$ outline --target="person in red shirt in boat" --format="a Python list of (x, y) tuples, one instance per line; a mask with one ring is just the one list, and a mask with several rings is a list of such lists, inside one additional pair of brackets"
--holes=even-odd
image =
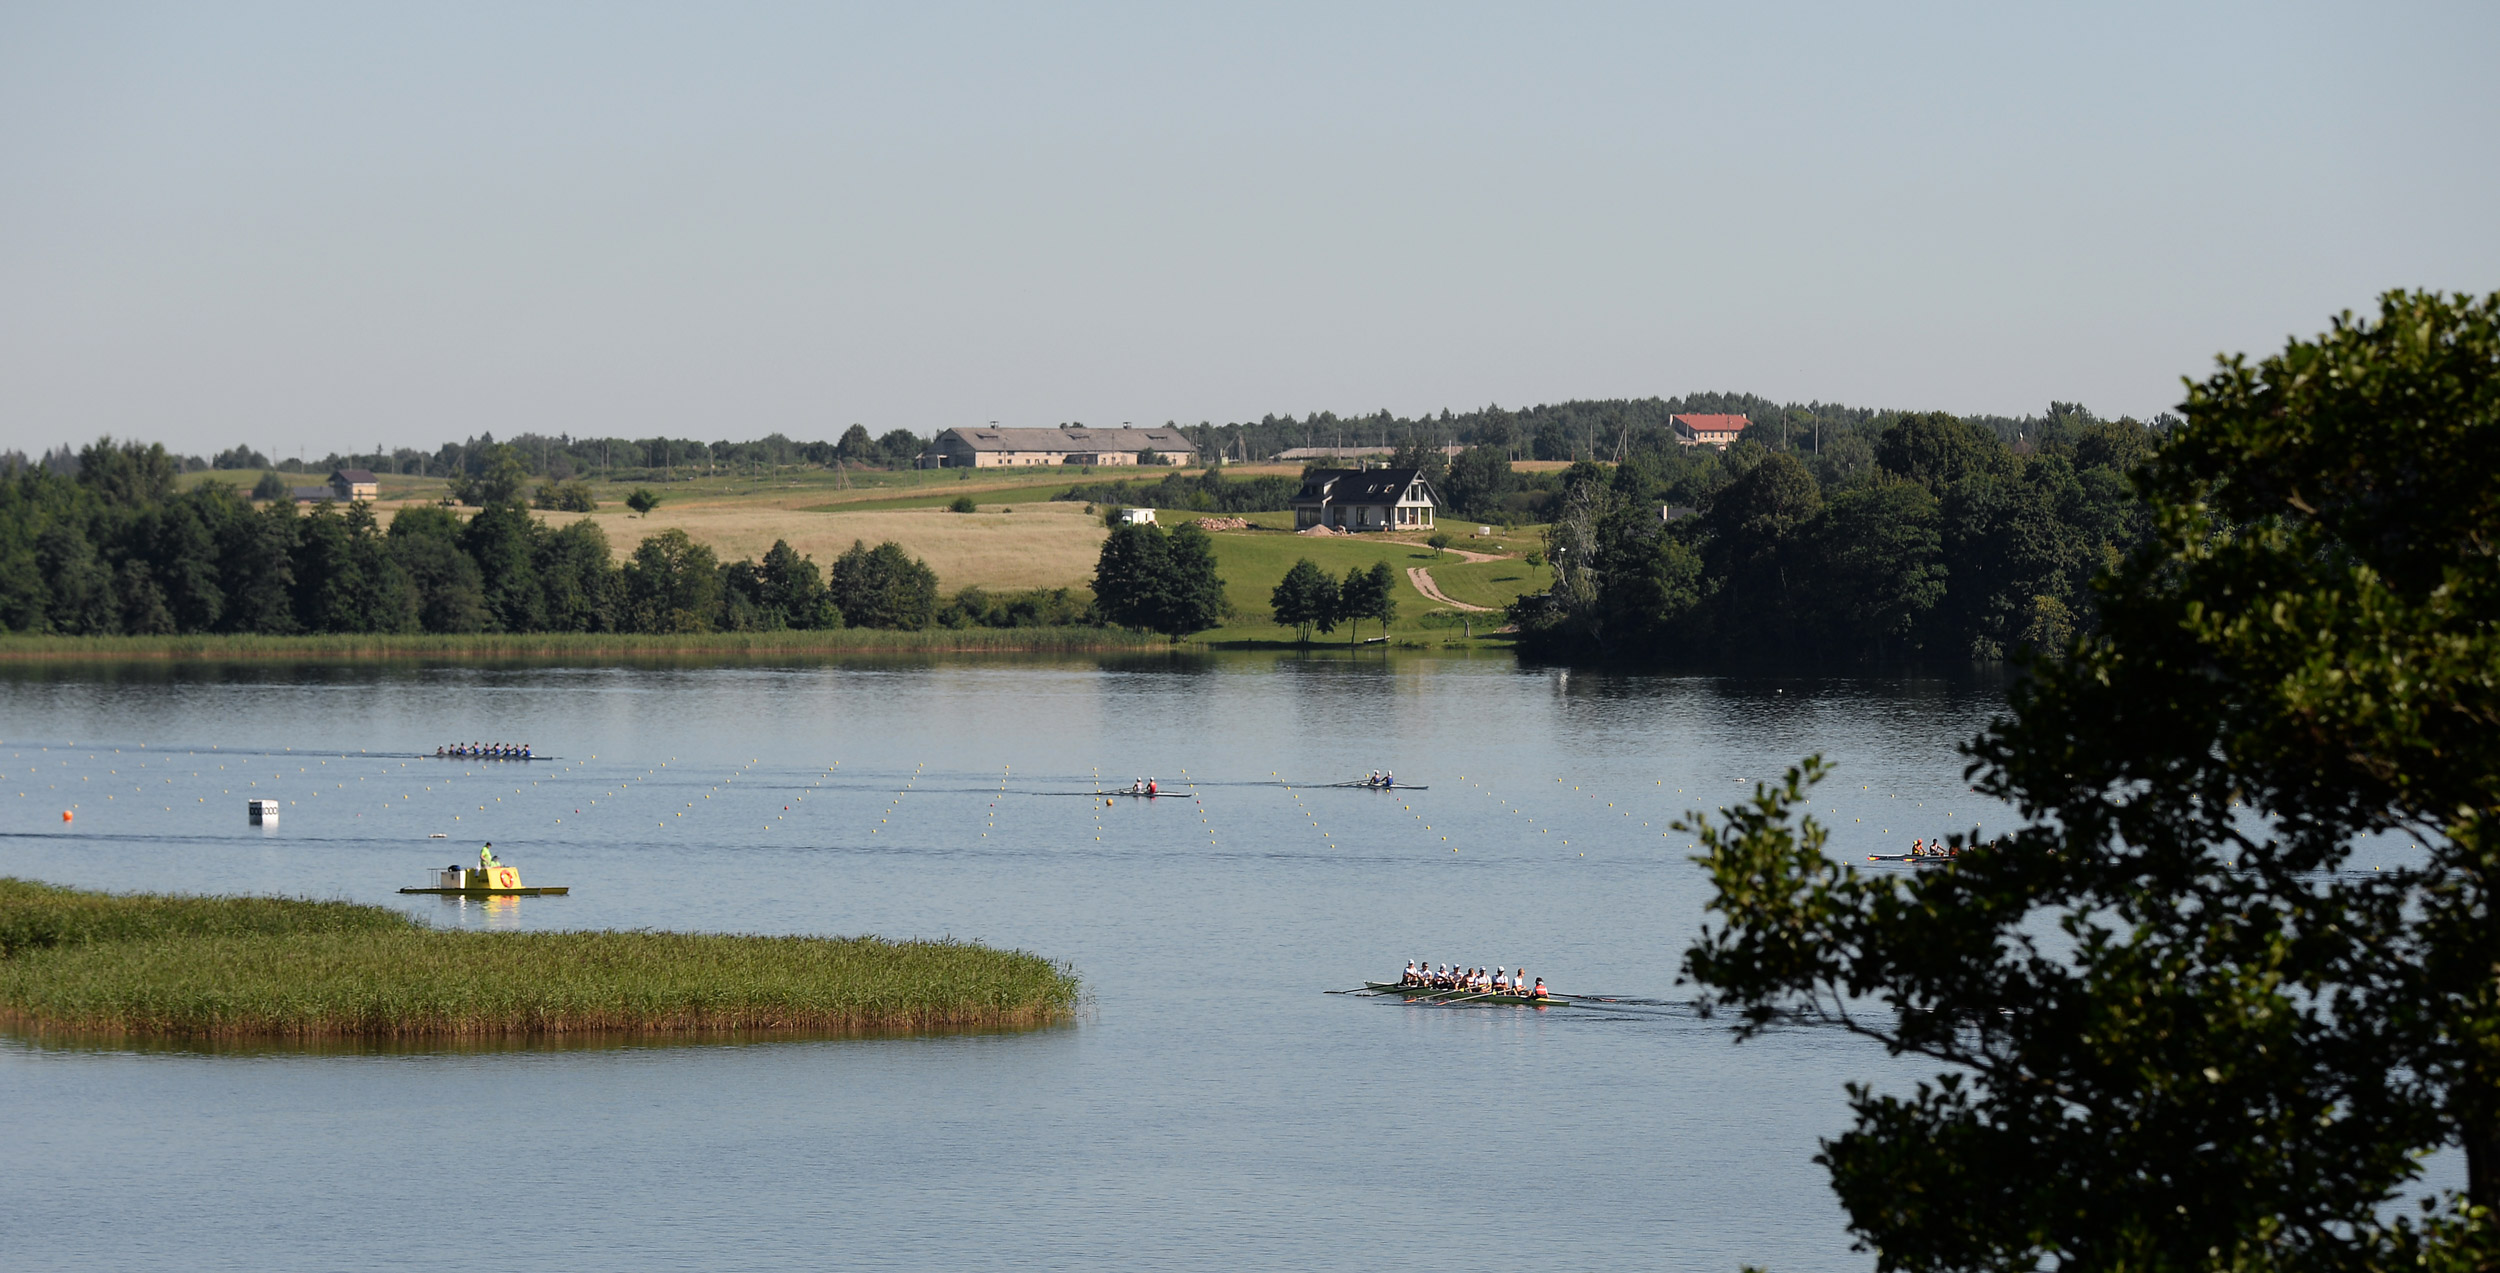
[(1550, 998), (1548, 990), (1541, 977), (1535, 979), (1534, 985), (1529, 997), (1537, 999)]

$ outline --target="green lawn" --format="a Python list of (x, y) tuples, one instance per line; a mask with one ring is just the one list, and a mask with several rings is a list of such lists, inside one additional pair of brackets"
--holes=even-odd
[[(1228, 598), (1244, 622), (1198, 634), (1194, 639), (1213, 643), (1291, 641), (1295, 630), (1265, 622), (1272, 590), (1296, 561), (1306, 557), (1335, 577), (1385, 559), (1394, 570), (1398, 619), (1389, 630), (1395, 644), (1463, 644), (1467, 641), (1459, 614), (1418, 594), (1406, 573), (1408, 567), (1426, 567), (1443, 590), (1456, 599), (1497, 609), (1523, 593), (1544, 588), (1551, 572), (1513, 560), (1469, 564), (1454, 556), (1437, 558), (1429, 547), (1377, 536), (1313, 537), (1263, 531), (1217, 533), (1213, 537)], [(1504, 622), (1500, 614), (1479, 614), (1471, 620), (1479, 642)], [(1180, 510), (1158, 511), (1158, 519), (1168, 526), (1182, 525), (1199, 515)], [(1250, 518), (1257, 525), (1278, 517), (1290, 522), (1290, 514), (1259, 514)], [(1380, 635), (1377, 624), (1364, 623), (1359, 634), (1366, 639)], [(1532, 532), (1517, 538), (1523, 546), (1542, 543)], [(1344, 642), (1348, 634), (1342, 627), (1333, 636), (1314, 639)]]
[(1468, 564), (1453, 557), (1441, 564), (1429, 567), (1433, 578), (1443, 593), (1455, 600), (1471, 604), (1500, 608), (1524, 593), (1542, 591), (1552, 584), (1552, 571), (1544, 566), (1530, 567), (1518, 558)]

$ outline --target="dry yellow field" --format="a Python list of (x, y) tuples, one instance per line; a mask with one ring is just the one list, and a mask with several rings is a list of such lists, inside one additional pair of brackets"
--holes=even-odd
[[(945, 592), (971, 584), (993, 589), (1081, 587), (1090, 581), (1106, 531), (1099, 517), (1087, 514), (1079, 503), (1049, 501), (1013, 504), (1014, 513), (986, 503), (978, 513), (958, 514), (935, 508), (820, 512), (762, 505), (751, 500), (663, 504), (645, 519), (619, 508), (586, 515), (603, 528), (620, 560), (650, 534), (675, 526), (711, 549), (725, 562), (760, 557), (780, 538), (824, 568), (856, 539), (873, 545), (890, 539), (934, 569)], [(584, 515), (541, 512), (541, 519), (561, 526)], [(810, 492), (809, 501), (822, 501), (822, 492)]]

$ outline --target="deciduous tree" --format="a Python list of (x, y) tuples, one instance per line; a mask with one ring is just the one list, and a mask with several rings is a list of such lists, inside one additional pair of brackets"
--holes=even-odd
[[(1805, 802), (1823, 767), (1811, 760), (1721, 819), (1695, 818), (1718, 915), (1684, 965), (1747, 1034), (1799, 1015), (1835, 1022), (1948, 1068), (1907, 1094), (1851, 1089), (1855, 1126), (1822, 1152), (1851, 1225), (1887, 1269), (2486, 1269), (2500, 1258), (2500, 777), (2500, 374), (2500, 299), (2391, 293), (2375, 321), (2350, 318), (2255, 364), (2235, 357), (2189, 392), (2186, 427), (2140, 471), (2156, 523), (2151, 542), (2101, 585), (2101, 626), (2015, 688), (2011, 712), (1968, 747), (1977, 788), (2022, 810), (2023, 828), (1919, 874), (1864, 875), (1835, 861)], [(2391, 1214), (2428, 1152), (2462, 1150), (2467, 1188), (2428, 1217)]]

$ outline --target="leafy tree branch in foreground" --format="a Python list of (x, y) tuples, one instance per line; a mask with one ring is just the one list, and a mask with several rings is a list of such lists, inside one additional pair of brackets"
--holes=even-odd
[[(2350, 318), (2255, 365), (2234, 357), (2188, 394), (2186, 426), (2138, 474), (2155, 525), (2149, 542), (2097, 583), (2101, 624), (2015, 690), (2008, 714), (1966, 747), (1977, 789), (2018, 806), (2025, 829), (1917, 874), (1867, 874), (1833, 861), (1806, 801), (1826, 768), (1814, 758), (1721, 819), (1688, 818), (1716, 887), (1713, 922), (1686, 955), (1685, 971), (1744, 1036), (1795, 1016), (1831, 1021), (1945, 1068), (1906, 1096), (1850, 1088), (1855, 1125), (1821, 1153), (1853, 1230), (1888, 1269), (2466, 1269), (2500, 1264), (2500, 923), (2500, 416), (2500, 299), (2390, 293), (2375, 321)], [(2405, 1216), (2425, 1154), (2461, 1150), (2467, 1188)], [(1974, 461), (1939, 439), (1905, 436), (1913, 467), (1949, 473)], [(2411, 844), (2392, 870), (2356, 870), (2356, 849), (2377, 836)]]

